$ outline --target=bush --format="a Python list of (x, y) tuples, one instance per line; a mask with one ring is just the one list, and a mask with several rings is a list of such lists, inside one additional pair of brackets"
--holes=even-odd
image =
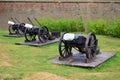
[(88, 25), (88, 31), (90, 32), (91, 31), (97, 34), (103, 34), (103, 36), (106, 32), (106, 22), (102, 19), (101, 19), (97, 21), (89, 21), (87, 27)]
[(114, 28), (110, 31), (114, 32), (112, 34), (112, 36), (117, 37), (119, 37), (120, 39), (120, 19), (116, 20), (114, 22)]
[(120, 39), (120, 19), (112, 20), (106, 20), (100, 19), (96, 21), (89, 21), (87, 24), (88, 29), (87, 27), (88, 31), (89, 32), (93, 32), (97, 34), (106, 35), (112, 36), (115, 37), (119, 37)]
[[(79, 19), (66, 19), (62, 18), (60, 19), (55, 20), (57, 19), (47, 18), (48, 19), (44, 18), (40, 18), (39, 21), (43, 26), (47, 26), (48, 27), (50, 31), (54, 31), (67, 32), (77, 32), (81, 31), (79, 32), (84, 32), (85, 30), (83, 22), (82, 17), (79, 17)], [(90, 32), (94, 32), (96, 34), (107, 35), (115, 37), (119, 37), (120, 39), (120, 19), (113, 20), (109, 20), (99, 19), (100, 20), (92, 21), (88, 21), (87, 26), (87, 31)], [(37, 26), (39, 25), (35, 22), (35, 23)]]
[[(83, 24), (82, 17), (78, 18), (80, 19), (65, 19), (63, 18), (55, 20), (55, 19), (50, 18), (44, 19), (46, 18), (40, 18), (39, 21), (43, 26), (47, 26), (48, 27), (50, 31), (59, 31), (64, 32), (62, 31), (67, 32), (72, 32), (81, 31), (81, 32), (85, 31)], [(35, 21), (35, 25), (38, 26), (40, 26), (36, 23)]]

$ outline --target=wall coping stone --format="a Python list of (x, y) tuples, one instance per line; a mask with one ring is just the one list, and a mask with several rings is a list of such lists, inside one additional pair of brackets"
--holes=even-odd
[(0, 3), (120, 3), (120, 0), (0, 0)]

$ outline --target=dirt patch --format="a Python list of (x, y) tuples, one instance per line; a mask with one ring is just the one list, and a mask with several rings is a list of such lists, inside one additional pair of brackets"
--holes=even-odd
[(108, 47), (107, 49), (103, 49), (103, 51), (110, 52), (120, 51), (120, 48), (118, 47)]
[[(97, 72), (99, 73), (94, 72), (92, 73), (81, 73), (73, 74), (71, 75), (71, 79), (78, 80), (86, 80), (94, 78), (93, 79), (93, 80), (97, 80), (97, 78), (100, 78), (100, 80), (106, 80), (106, 78), (111, 78), (109, 79), (111, 80), (112, 80), (113, 77), (119, 77), (120, 72), (119, 74), (119, 72)], [(108, 79), (107, 79), (107, 80), (108, 80)]]
[(46, 72), (41, 72), (39, 73), (34, 73), (28, 74), (24, 76), (23, 80), (71, 80), (57, 75)]
[(0, 67), (3, 66), (11, 66), (9, 57), (7, 51), (7, 47), (5, 45), (1, 44), (0, 45), (1, 49), (0, 50)]
[[(104, 76), (102, 75), (109, 76), (110, 74), (111, 73), (106, 73), (102, 72), (104, 73), (81, 73), (81, 76)], [(112, 72), (111, 74), (113, 74)]]

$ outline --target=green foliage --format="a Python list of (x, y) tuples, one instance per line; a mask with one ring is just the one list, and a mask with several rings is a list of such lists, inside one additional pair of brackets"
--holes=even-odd
[(112, 20), (106, 20), (100, 19), (96, 21), (89, 21), (87, 24), (88, 28), (88, 32), (92, 32), (91, 31), (97, 34), (107, 35), (115, 37), (119, 37), (120, 39), (120, 19)]
[(102, 19), (101, 19), (97, 21), (92, 21), (88, 22), (88, 31), (91, 31), (97, 34), (105, 34), (105, 21)]
[(112, 29), (113, 31), (112, 30), (113, 34), (111, 34), (115, 37), (119, 37), (120, 39), (120, 19), (116, 20), (114, 22), (114, 28)]
[[(54, 31), (67, 32), (80, 32), (78, 31), (83, 32), (85, 31), (85, 29), (81, 15), (78, 19), (66, 19), (62, 18), (58, 19), (48, 18), (40, 18), (39, 21), (42, 25), (42, 26), (46, 26), (48, 27), (50, 31)], [(113, 20), (109, 20), (99, 19), (100, 20), (92, 21), (88, 21), (87, 26), (87, 31), (90, 32), (94, 32), (96, 34), (106, 35), (120, 38), (120, 19)], [(36, 26), (40, 26), (36, 21), (35, 24)]]
[[(59, 31), (64, 32), (62, 31), (68, 32), (72, 32), (79, 31), (83, 32), (85, 30), (84, 27), (82, 19), (82, 17), (78, 18), (80, 19), (63, 19), (65, 18), (57, 19), (58, 20), (50, 18), (44, 19), (46, 18), (40, 18), (39, 21), (42, 25), (43, 26), (47, 26), (48, 27), (50, 31)], [(39, 26), (36, 22), (34, 23), (38, 26)]]
[(88, 32), (92, 32), (96, 33), (96, 28), (95, 30), (96, 24), (94, 21), (89, 21), (87, 24), (87, 30)]

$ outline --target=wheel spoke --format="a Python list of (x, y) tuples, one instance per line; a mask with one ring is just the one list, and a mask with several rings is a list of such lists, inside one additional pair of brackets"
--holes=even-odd
[(65, 51), (65, 49), (64, 47), (61, 51), (63, 51), (61, 52)]

